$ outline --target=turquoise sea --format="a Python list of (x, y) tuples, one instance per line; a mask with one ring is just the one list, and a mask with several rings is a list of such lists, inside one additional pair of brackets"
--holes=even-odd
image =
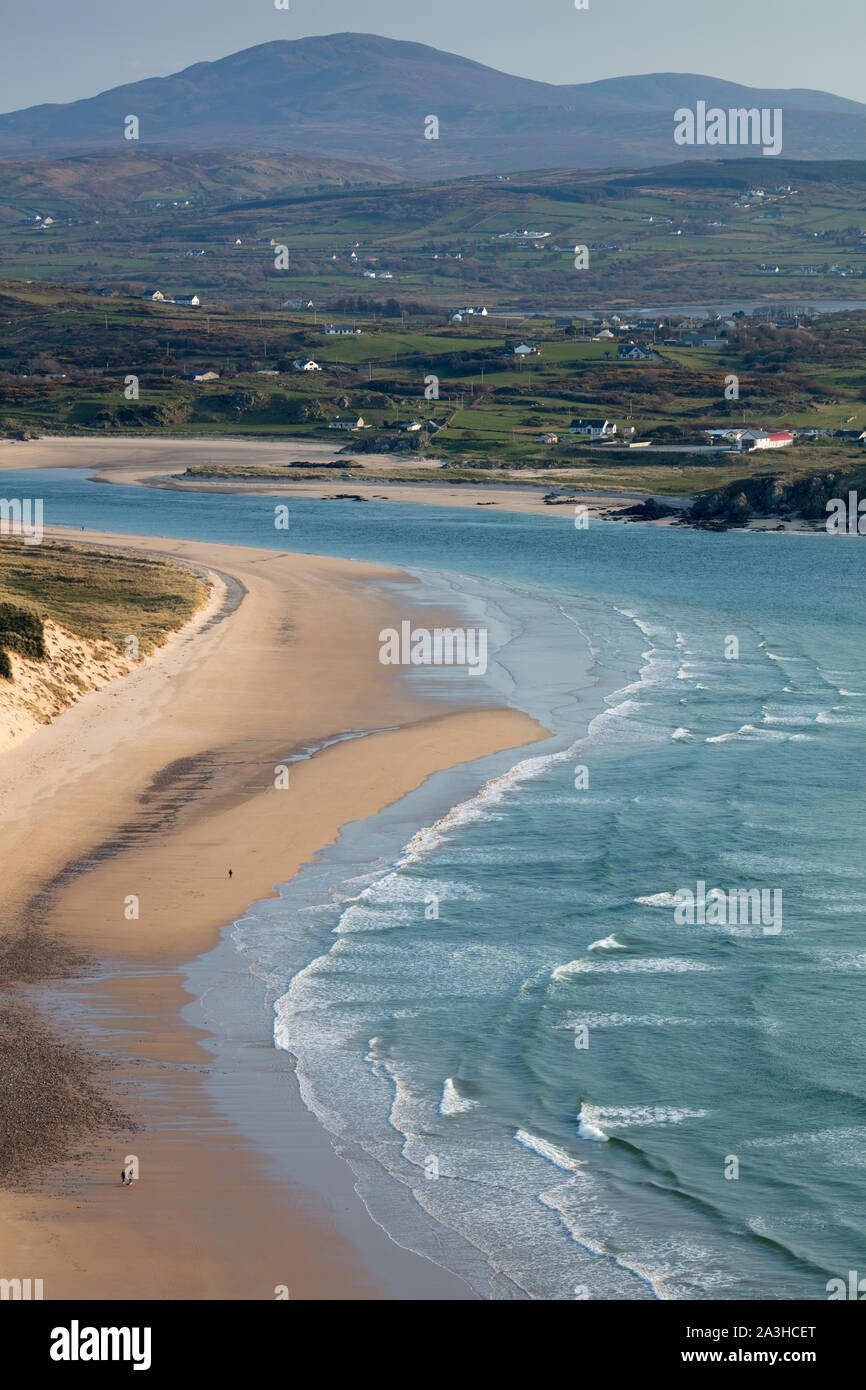
[[(866, 732), (866, 668), (861, 609), (865, 552), (854, 536), (704, 532), (600, 522), (576, 531), (571, 519), (375, 503), (293, 501), (290, 533), (273, 531), (273, 500), (92, 485), (77, 469), (4, 475), (5, 495), (44, 496), (46, 522), (339, 555), (400, 566), (424, 582), (398, 591), (406, 616), (422, 623), (425, 604), (447, 601), (490, 632), (490, 682), (501, 698), (538, 717), (555, 735), (549, 742), (441, 776), (373, 821), (355, 825), (284, 891), (233, 926), (232, 938), (273, 1012), (274, 1044), (295, 1059), (303, 1097), (352, 1167), (369, 1213), (399, 1242), (460, 1273), (482, 1296), (509, 1299), (826, 1299), (826, 1281), (866, 1267), (866, 886), (860, 765)], [(782, 907), (779, 922), (677, 921), (677, 892), (764, 891)], [(465, 675), (440, 672), (449, 699)]]

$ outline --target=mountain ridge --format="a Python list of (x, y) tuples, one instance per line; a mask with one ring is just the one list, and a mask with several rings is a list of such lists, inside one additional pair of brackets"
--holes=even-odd
[[(291, 149), (306, 156), (383, 165), (404, 176), (437, 177), (523, 168), (632, 166), (705, 156), (705, 148), (673, 145), (674, 110), (704, 100), (710, 106), (782, 107), (785, 120), (784, 153), (790, 158), (856, 158), (866, 143), (866, 105), (833, 94), (803, 89), (752, 88), (701, 74), (661, 73), (600, 79), (586, 84), (550, 84), (501, 72), (474, 60), (420, 44), (362, 34), (346, 33), (292, 40), (276, 40), (189, 67), (165, 77), (148, 78), (66, 104), (47, 103), (0, 115), (0, 158), (14, 159), (86, 154), (124, 146), (123, 123), (130, 114), (140, 118), (140, 147), (151, 150), (230, 151)], [(432, 114), (440, 119), (439, 139), (425, 139), (425, 119)], [(753, 156), (756, 146), (724, 146), (725, 157)]]

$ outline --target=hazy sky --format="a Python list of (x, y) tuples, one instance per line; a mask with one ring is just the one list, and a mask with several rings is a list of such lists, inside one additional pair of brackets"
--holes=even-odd
[(289, 10), (276, 10), (274, 0), (23, 0), (0, 0), (0, 110), (7, 111), (43, 102), (72, 100), (145, 77), (168, 75), (201, 60), (214, 59), (268, 40), (347, 31), (374, 33), (427, 43), (520, 75), (562, 83), (657, 71), (695, 72), (764, 87), (814, 87), (866, 102), (866, 0), (609, 0), (589, 0), (589, 10), (577, 11), (573, 0), (289, 0)]

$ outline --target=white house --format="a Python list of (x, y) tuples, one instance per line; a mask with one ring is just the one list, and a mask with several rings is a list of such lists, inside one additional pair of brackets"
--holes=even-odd
[(408, 422), (400, 427), (403, 431), (413, 433), (421, 431), (423, 428), (423, 422), (418, 420), (413, 420)]
[(571, 435), (582, 435), (587, 436), (591, 439), (599, 439), (611, 437), (617, 433), (617, 425), (602, 418), (594, 419), (576, 419), (571, 422), (570, 431)]
[(619, 345), (618, 352), (618, 359), (639, 361), (658, 360), (659, 354), (651, 347), (631, 342)]
[(198, 295), (189, 295), (175, 296), (173, 302), (178, 305), (189, 306), (199, 306), (201, 302)]
[(320, 365), (313, 360), (308, 358), (295, 360), (293, 363), (294, 368), (299, 371), (310, 372), (320, 372), (322, 369)]
[(521, 343), (514, 348), (514, 355), (524, 358), (531, 355), (541, 355), (538, 346)]
[(165, 302), (165, 295), (159, 290), (147, 290), (142, 296), (144, 299), (161, 302)]
[(210, 381), (219, 379), (219, 373), (212, 370), (208, 370), (200, 373), (193, 373), (191, 379), (196, 382)]
[(615, 335), (607, 328), (603, 329), (597, 334), (592, 337), (592, 341), (605, 341), (612, 340)]
[(363, 273), (364, 278), (373, 279), (377, 279), (377, 272), (369, 270), (365, 270)]
[(353, 416), (351, 417), (334, 417), (329, 423), (329, 428), (334, 430), (351, 431), (367, 428), (363, 416)]

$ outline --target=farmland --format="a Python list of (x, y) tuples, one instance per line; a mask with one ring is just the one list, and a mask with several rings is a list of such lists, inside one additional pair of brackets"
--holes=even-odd
[[(866, 162), (773, 161), (772, 183), (764, 160), (721, 161), (637, 171), (547, 171), (426, 183), (400, 182), (386, 172), (296, 161), (223, 155), (173, 156), (129, 152), (32, 163), (5, 161), (0, 170), (0, 273), (10, 278), (199, 293), (206, 304), (229, 303), (273, 311), (289, 298), (308, 297), (323, 307), (348, 296), (372, 293), (374, 299), (447, 308), (483, 302), (500, 310), (580, 309), (740, 297), (794, 301), (865, 298), (866, 228), (862, 214)], [(547, 237), (506, 239), (507, 232), (545, 230)], [(588, 265), (575, 269), (575, 246), (587, 247)], [(278, 268), (274, 249), (286, 248)]]

